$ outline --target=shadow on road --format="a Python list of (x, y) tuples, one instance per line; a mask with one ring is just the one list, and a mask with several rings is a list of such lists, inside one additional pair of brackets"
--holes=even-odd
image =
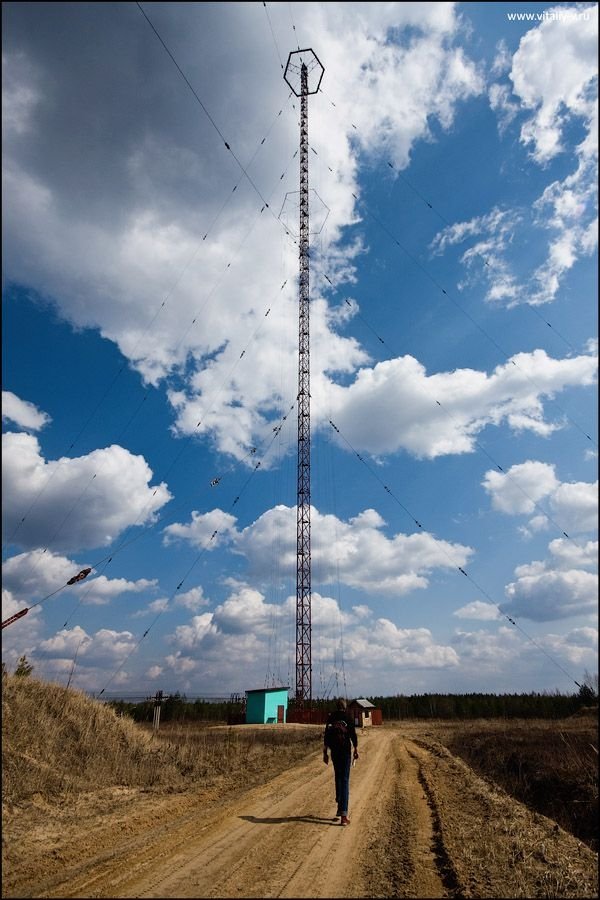
[(339, 820), (332, 818), (326, 818), (314, 816), (292, 816), (276, 818), (262, 818), (247, 815), (238, 817), (244, 820), (256, 824), (283, 824), (295, 822), (304, 822), (309, 824), (330, 825), (339, 826)]

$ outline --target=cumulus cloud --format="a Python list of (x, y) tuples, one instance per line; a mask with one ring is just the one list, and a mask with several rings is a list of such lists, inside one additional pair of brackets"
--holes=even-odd
[(155, 591), (157, 584), (156, 578), (151, 580), (142, 578), (132, 581), (122, 578), (109, 579), (103, 575), (99, 575), (85, 585), (85, 592), (84, 587), (80, 587), (80, 591), (85, 593), (84, 603), (88, 605), (106, 605), (110, 603), (117, 597), (125, 593), (147, 593)]
[(482, 601), (473, 601), (454, 611), (453, 615), (460, 618), (488, 621), (493, 621), (502, 618), (497, 606), (491, 603), (486, 603)]
[(209, 605), (210, 601), (204, 594), (202, 586), (196, 586), (181, 594), (178, 594), (175, 599), (175, 606), (181, 606), (193, 612), (195, 612), (204, 607)]
[(472, 369), (457, 369), (453, 371), (428, 374), (423, 365), (410, 356), (390, 360), (360, 371), (350, 386), (332, 385), (329, 390), (329, 409), (334, 422), (348, 441), (356, 448), (378, 455), (405, 450), (419, 457), (434, 458), (445, 454), (473, 452), (477, 436), (486, 426), (506, 423), (515, 431), (528, 430), (546, 437), (560, 425), (544, 420), (543, 399), (570, 385), (592, 385), (596, 380), (597, 362), (591, 355), (555, 360), (540, 349), (530, 353), (516, 354), (490, 374)]
[(587, 541), (584, 545), (576, 544), (572, 541), (563, 538), (559, 538), (550, 542), (548, 549), (554, 559), (554, 566), (564, 568), (593, 568), (597, 567), (598, 555), (598, 541)]
[(467, 631), (457, 630), (453, 636), (452, 643), (461, 659), (467, 666), (475, 664), (479, 673), (501, 670), (514, 662), (522, 652), (521, 640), (514, 631), (505, 626), (500, 626), (497, 630), (493, 631), (480, 630), (471, 632)]
[(555, 473), (555, 466), (535, 461), (529, 461), (512, 466), (507, 473), (501, 473), (491, 469), (486, 473), (482, 484), (491, 498), (493, 508), (510, 515), (532, 513), (537, 501), (556, 491), (559, 483)]
[[(534, 500), (543, 500), (553, 521), (569, 535), (552, 540), (548, 548), (550, 555), (546, 560), (536, 560), (515, 568), (516, 579), (505, 587), (506, 601), (500, 606), (504, 613), (537, 621), (546, 621), (592, 614), (597, 607), (597, 540), (577, 541), (572, 536), (597, 530), (598, 485), (585, 483), (561, 483), (557, 478), (554, 466), (534, 461), (514, 466), (506, 473), (487, 472), (483, 484), (492, 499), (494, 508), (511, 515), (530, 515), (534, 508)], [(542, 511), (530, 519), (524, 530), (525, 534), (547, 527), (549, 523), (547, 516)]]
[(103, 546), (109, 544), (127, 527), (153, 523), (158, 512), (172, 497), (165, 483), (151, 487), (152, 472), (142, 456), (137, 456), (117, 445), (96, 450), (85, 456), (47, 461), (43, 458), (38, 440), (30, 434), (9, 432), (2, 437), (5, 528), (8, 536), (14, 534), (15, 542), (25, 548), (42, 546), (55, 550)]
[(452, 645), (460, 656), (461, 664), (461, 683), (465, 692), (472, 690), (473, 683), (480, 685), (491, 685), (495, 693), (522, 689), (523, 683), (531, 684), (530, 689), (539, 690), (556, 678), (559, 671), (557, 664), (564, 666), (593, 667), (597, 656), (597, 629), (589, 627), (574, 628), (561, 634), (547, 633), (536, 634), (536, 646), (516, 629), (505, 625), (492, 630), (458, 631), (453, 636)]
[[(49, 594), (66, 585), (69, 579), (82, 569), (82, 565), (56, 553), (37, 549), (12, 556), (3, 565), (3, 583), (13, 601), (21, 606), (30, 605), (32, 600), (36, 600)], [(97, 575), (94, 568), (85, 580), (65, 588), (68, 593), (80, 598), (85, 605), (107, 605), (124, 594), (131, 593), (139, 594), (154, 593), (157, 586), (157, 581), (142, 578), (132, 581), (122, 578), (109, 579), (104, 575)]]
[[(272, 212), (296, 185), (297, 110), (285, 101), (283, 80), (275, 76), (270, 54), (248, 55), (248, 47), (264, 45), (264, 23), (249, 6), (236, 4), (225, 17), (211, 6), (170, 8), (167, 32), (190, 82), (196, 86), (242, 160), (261, 197), (224, 152), (221, 140), (176, 74), (138, 10), (122, 7), (119, 22), (98, 6), (37, 9), (33, 28), (28, 6), (11, 11), (6, 112), (12, 125), (6, 139), (4, 169), (6, 277), (53, 299), (60, 314), (76, 327), (94, 328), (114, 343), (146, 380), (154, 384), (170, 376), (169, 394), (178, 431), (206, 435), (222, 450), (241, 458), (295, 397), (295, 283), (298, 250)], [(483, 91), (482, 73), (456, 40), (461, 26), (453, 3), (419, 6), (378, 3), (357, 5), (307, 3), (302, 14), (306, 32), (319, 35), (317, 51), (326, 64), (327, 91), (335, 95), (335, 108), (323, 94), (311, 99), (313, 112), (318, 119), (318, 152), (325, 169), (337, 173), (319, 186), (330, 213), (321, 248), (323, 267), (333, 285), (352, 280), (360, 243), (342, 231), (357, 220), (357, 156), (376, 161), (383, 154), (399, 168), (407, 166), (416, 141), (433, 139), (432, 123), (450, 129), (459, 104)], [(325, 280), (317, 275), (312, 317), (314, 378), (354, 371), (368, 359), (355, 340), (341, 335), (338, 320), (319, 290)], [(289, 28), (284, 9), (272, 8), (274, 29)], [(194, 109), (184, 129), (174, 96)], [(79, 33), (78, 47), (63, 48), (63, 33)], [(215, 49), (225, 44), (229, 50), (227, 67)], [(161, 30), (164, 12), (159, 5), (152, 11)], [(265, 258), (283, 261), (279, 269), (264, 265)], [(239, 83), (253, 83), (253, 92), (240, 92)], [(411, 90), (398, 94), (398, 83), (411, 83)], [(222, 204), (236, 186), (235, 202)], [(410, 29), (411, 40), (401, 40), (404, 28)]]
[(201, 513), (195, 510), (191, 511), (191, 521), (189, 525), (174, 523), (164, 529), (164, 541), (166, 545), (178, 540), (188, 541), (192, 546), (200, 549), (213, 550), (227, 541), (235, 530), (235, 517), (219, 509), (214, 509), (206, 513)]
[(36, 608), (19, 623), (19, 627), (11, 634), (9, 628), (3, 635), (3, 657), (9, 669), (14, 668), (18, 658), (24, 653), (33, 665), (35, 676), (53, 682), (70, 683), (73, 687), (95, 693), (102, 687), (107, 686), (107, 670), (113, 670), (110, 676), (112, 686), (117, 688), (127, 682), (129, 675), (122, 667), (135, 649), (137, 641), (131, 632), (104, 628), (92, 633), (77, 625), (70, 629), (63, 628), (49, 638), (41, 639), (35, 628), (28, 631), (27, 627), (35, 620)]
[(46, 413), (40, 410), (32, 403), (23, 400), (12, 392), (8, 391), (2, 391), (2, 419), (14, 422), (18, 427), (33, 431), (38, 431), (51, 422), (51, 417)]
[(598, 644), (598, 629), (591, 627), (582, 627), (573, 629), (565, 634), (548, 634), (544, 636), (541, 643), (550, 652), (566, 660), (570, 663), (584, 668), (597, 662)]
[[(509, 67), (509, 81), (492, 83), (489, 90), (490, 104), (497, 113), (502, 134), (517, 117), (521, 118), (520, 139), (536, 163), (543, 167), (566, 150), (568, 128), (575, 122), (583, 125), (585, 136), (575, 148), (577, 167), (562, 179), (552, 181), (533, 205), (533, 224), (550, 234), (545, 260), (523, 281), (514, 275), (507, 257), (508, 248), (501, 231), (484, 216), (472, 221), (480, 226), (470, 233), (482, 234), (481, 240), (462, 257), (472, 270), (479, 261), (479, 272), (489, 283), (487, 299), (502, 302), (509, 306), (524, 302), (536, 305), (552, 302), (558, 295), (563, 278), (581, 257), (591, 255), (597, 247), (597, 169), (598, 147), (597, 62), (598, 6), (578, 5), (572, 16), (566, 15), (568, 9), (560, 6), (549, 9), (542, 22), (524, 35), (509, 65), (503, 48), (501, 66), (495, 68), (497, 74)], [(467, 223), (462, 223), (463, 232), (468, 232)]]
[[(7, 590), (20, 601), (36, 599), (49, 593), (66, 584), (68, 580), (85, 566), (70, 559), (52, 552), (38, 549), (11, 556), (3, 565), (3, 583)], [(69, 587), (78, 594), (87, 584), (83, 582)]]
[[(549, 526), (548, 515), (566, 532), (575, 534), (596, 530), (598, 523), (598, 485), (584, 482), (561, 483), (556, 475), (556, 467), (550, 464), (529, 460), (524, 463), (514, 465), (506, 472), (501, 473), (493, 470), (486, 472), (482, 485), (490, 497), (494, 509), (509, 515), (531, 515), (537, 508), (538, 512), (528, 523), (526, 534)], [(541, 500), (546, 502), (547, 514), (539, 504)]]
[(55, 659), (62, 657), (72, 661), (76, 651), (78, 658), (88, 667), (120, 663), (124, 661), (134, 648), (136, 640), (134, 635), (127, 631), (117, 632), (111, 629), (101, 629), (89, 636), (81, 627), (77, 626), (71, 630), (64, 629), (58, 632), (51, 638), (41, 641), (38, 649), (44, 654)]
[[(453, 647), (436, 644), (430, 630), (426, 628), (402, 629), (388, 619), (380, 618), (369, 629), (362, 626), (357, 628), (351, 638), (344, 641), (344, 654), (349, 661), (362, 660), (364, 668), (380, 670), (384, 667), (403, 668), (452, 668), (458, 665), (460, 659)], [(373, 645), (378, 647), (377, 654), (372, 655), (372, 661), (364, 661), (372, 652)]]
[[(334, 583), (339, 579), (349, 586), (387, 595), (400, 596), (414, 589), (427, 587), (430, 573), (437, 569), (455, 569), (466, 564), (472, 553), (470, 548), (438, 539), (425, 531), (409, 535), (399, 533), (390, 538), (384, 534), (385, 522), (375, 510), (367, 509), (345, 522), (330, 514), (324, 515), (312, 506), (311, 511), (313, 534), (311, 550), (314, 581), (323, 584)], [(168, 533), (190, 541), (195, 546), (209, 547), (209, 533), (214, 522), (226, 522), (223, 536), (228, 539), (232, 550), (246, 558), (250, 576), (262, 582), (272, 577), (272, 547), (277, 545), (279, 569), (283, 577), (292, 577), (296, 570), (296, 508), (279, 505), (264, 513), (250, 525), (238, 531), (233, 517), (217, 509), (203, 516), (193, 513), (191, 525), (176, 524), (167, 528)], [(197, 525), (203, 521), (199, 533)]]
[[(43, 623), (42, 610), (39, 606), (29, 610), (25, 617), (18, 620), (18, 628), (8, 625), (2, 633), (2, 651), (3, 659), (9, 669), (23, 653), (27, 653), (29, 649), (41, 635), (43, 631)], [(24, 598), (6, 587), (2, 587), (2, 618), (3, 622), (24, 609), (28, 604), (28, 598)]]
[[(282, 604), (268, 603), (262, 593), (244, 584), (235, 584), (231, 595), (212, 612), (193, 617), (189, 625), (176, 627), (169, 639), (175, 650), (165, 660), (166, 666), (180, 675), (209, 678), (218, 672), (222, 683), (239, 686), (239, 672), (244, 670), (246, 681), (254, 675), (258, 684), (264, 677), (264, 670), (257, 665), (257, 659), (265, 660), (271, 652), (284, 668), (295, 653), (288, 639), (289, 625), (295, 621), (295, 597), (288, 597)], [(460, 660), (454, 648), (438, 643), (427, 628), (400, 628), (388, 618), (374, 618), (369, 610), (364, 607), (348, 612), (343, 611), (335, 599), (315, 592), (312, 598), (312, 616), (315, 633), (314, 644), (319, 647), (320, 663), (328, 677), (341, 674), (341, 635), (343, 631), (343, 655), (353, 679), (361, 678), (361, 686), (376, 685), (383, 674), (393, 678), (404, 670), (455, 669)], [(277, 651), (270, 643), (273, 633), (278, 634), (279, 644)]]
[(597, 609), (598, 585), (598, 574), (576, 569), (566, 570), (547, 570), (543, 565), (538, 569), (535, 563), (528, 566), (520, 567), (516, 570), (517, 580), (507, 585), (505, 591), (508, 600), (500, 606), (503, 611), (515, 617), (520, 617), (540, 622), (568, 618), (574, 616), (595, 614)]
[(514, 92), (521, 100), (522, 107), (531, 113), (521, 127), (521, 142), (532, 148), (531, 153), (538, 162), (546, 162), (561, 152), (563, 134), (569, 116), (576, 115), (588, 118), (593, 108), (593, 102), (589, 90), (597, 74), (598, 7), (594, 5), (577, 7), (586, 10), (587, 18), (551, 16), (566, 10), (559, 6), (549, 9), (541, 24), (527, 32), (522, 38), (513, 59), (510, 75)]
[(169, 609), (169, 598), (164, 597), (149, 602), (147, 606), (137, 612), (132, 614), (131, 619), (142, 618), (146, 616), (153, 616), (161, 614)]

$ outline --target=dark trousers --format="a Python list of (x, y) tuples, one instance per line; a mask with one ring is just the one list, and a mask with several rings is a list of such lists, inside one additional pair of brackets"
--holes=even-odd
[(351, 757), (350, 750), (343, 749), (342, 751), (331, 751), (331, 756), (334, 769), (336, 793), (336, 799), (340, 813), (347, 816), (349, 801), (349, 785), (351, 761)]

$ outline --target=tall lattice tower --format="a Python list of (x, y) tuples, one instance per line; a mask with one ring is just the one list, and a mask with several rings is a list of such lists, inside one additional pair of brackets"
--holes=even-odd
[(285, 80), (295, 95), (300, 98), (300, 202), (299, 225), (299, 318), (298, 405), (297, 518), (296, 612), (296, 700), (299, 706), (310, 705), (312, 700), (311, 625), (311, 543), (310, 514), (311, 492), (310, 368), (309, 289), (309, 221), (308, 96), (319, 90), (324, 68), (311, 48), (290, 52), (284, 74)]

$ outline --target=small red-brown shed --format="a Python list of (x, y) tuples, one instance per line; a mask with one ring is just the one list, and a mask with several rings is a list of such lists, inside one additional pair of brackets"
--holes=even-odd
[(356, 727), (369, 727), (373, 725), (382, 725), (382, 711), (365, 698), (358, 698), (348, 703), (347, 708), (348, 713), (352, 716)]

